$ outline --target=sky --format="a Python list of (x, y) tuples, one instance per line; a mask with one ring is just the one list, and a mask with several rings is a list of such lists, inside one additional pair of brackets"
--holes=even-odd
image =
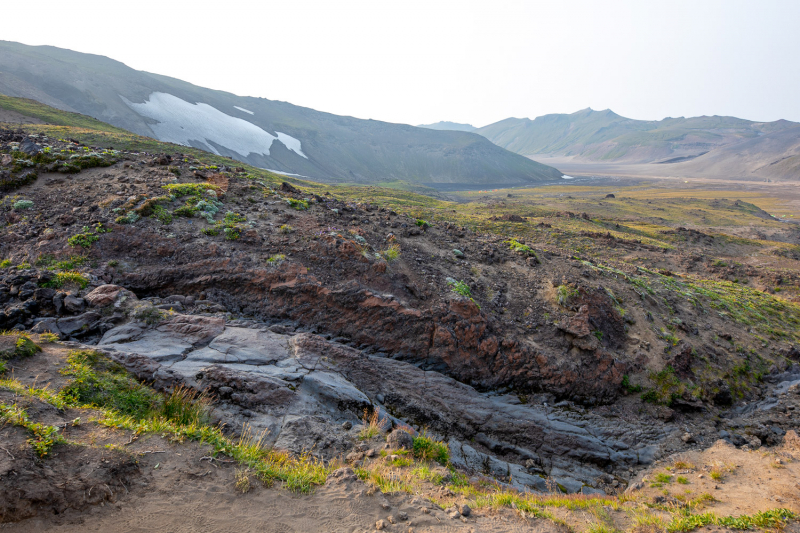
[(34, 24), (3, 24), (0, 39), (35, 45), (49, 45), (111, 57), (134, 68), (178, 78), (202, 86), (242, 95), (269, 98), (338, 114), (408, 124), (423, 124), (446, 120), (482, 126), (510, 117), (534, 117), (550, 113), (568, 113), (589, 107), (639, 119), (708, 115), (730, 115), (759, 121), (800, 120), (800, 0), (682, 0), (414, 1), (285, 0), (169, 1), (138, 0), (133, 2), (38, 0)]

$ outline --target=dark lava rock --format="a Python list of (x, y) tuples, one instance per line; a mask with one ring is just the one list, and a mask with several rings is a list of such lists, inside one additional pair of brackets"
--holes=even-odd
[(408, 432), (402, 429), (396, 429), (391, 432), (387, 438), (387, 442), (391, 449), (404, 449), (409, 450), (413, 449), (413, 438)]

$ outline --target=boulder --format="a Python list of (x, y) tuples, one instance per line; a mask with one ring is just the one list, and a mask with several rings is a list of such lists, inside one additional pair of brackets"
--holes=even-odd
[(82, 298), (71, 295), (67, 295), (64, 299), (64, 307), (68, 312), (73, 313), (79, 313), (83, 312), (86, 306), (86, 301)]
[(122, 300), (122, 298), (136, 300), (137, 298), (133, 293), (117, 285), (107, 284), (96, 288), (88, 294), (85, 298), (89, 305), (95, 307), (104, 307), (115, 303)]
[(41, 147), (30, 139), (26, 138), (20, 143), (19, 150), (27, 155), (32, 156), (37, 154), (41, 152)]
[(99, 324), (102, 317), (97, 313), (91, 311), (72, 317), (57, 319), (57, 328), (63, 335), (68, 336), (74, 335), (78, 333), (83, 333), (91, 331)]
[(391, 449), (398, 449), (413, 450), (413, 438), (408, 432), (403, 429), (395, 429), (387, 436), (387, 443)]
[(57, 323), (57, 319), (52, 317), (37, 320), (35, 324), (31, 330), (32, 333), (42, 333), (49, 332), (58, 335), (60, 338), (63, 334), (58, 327)]

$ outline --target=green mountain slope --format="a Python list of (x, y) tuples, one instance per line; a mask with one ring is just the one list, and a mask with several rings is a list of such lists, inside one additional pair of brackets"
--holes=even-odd
[(307, 176), (318, 180), (375, 183), (400, 180), (434, 186), (438, 184), (509, 185), (542, 182), (561, 178), (560, 171), (503, 149), (474, 133), (432, 130), (403, 125), (334, 115), (281, 102), (206, 89), (173, 78), (134, 70), (109, 58), (45, 46), (35, 47), (0, 40), (0, 93), (35, 100), (62, 110), (84, 114), (137, 134), (206, 150), (260, 167)]

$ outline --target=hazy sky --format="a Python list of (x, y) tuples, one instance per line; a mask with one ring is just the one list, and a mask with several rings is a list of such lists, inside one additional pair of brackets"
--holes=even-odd
[(133, 2), (38, 0), (30, 23), (2, 24), (0, 39), (56, 46), (109, 56), (137, 69), (173, 76), (202, 86), (288, 102), (338, 114), (412, 124), (449, 120), (481, 126), (505, 118), (609, 108), (622, 115), (641, 119), (720, 114), (765, 121), (783, 118), (800, 122), (800, 0), (713, 0), (481, 1), (349, 1), (345, 0), (207, 1), (138, 0)]

